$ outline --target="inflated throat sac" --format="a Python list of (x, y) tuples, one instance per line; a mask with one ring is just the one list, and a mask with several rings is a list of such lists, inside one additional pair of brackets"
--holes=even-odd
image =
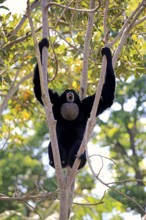
[(78, 105), (75, 103), (64, 103), (61, 107), (61, 114), (64, 119), (70, 121), (74, 120), (78, 117), (79, 111)]

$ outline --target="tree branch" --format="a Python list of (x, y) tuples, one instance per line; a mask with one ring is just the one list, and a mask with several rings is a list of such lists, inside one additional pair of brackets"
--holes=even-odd
[[(56, 160), (54, 160), (55, 164), (57, 177), (58, 183), (60, 186), (63, 182), (63, 172), (61, 166), (60, 157), (58, 149), (58, 143), (56, 135), (56, 122), (54, 119), (54, 117), (52, 111), (52, 106), (49, 95), (48, 91), (47, 78), (47, 54), (47, 48), (44, 48), (43, 51), (42, 65), (41, 66), (40, 54), (37, 41), (36, 42), (35, 32), (31, 16), (30, 11), (30, 7), (29, 0), (27, 0), (27, 13), (30, 25), (35, 47), (37, 60), (39, 69), (41, 83), (42, 97), (44, 104), (46, 115), (47, 124), (49, 128), (52, 145), (53, 154), (55, 154), (55, 156)], [(46, 0), (42, 0), (42, 7), (43, 13), (47, 12), (46, 8), (46, 4), (44, 7), (45, 1)], [(43, 36), (46, 37), (47, 37), (48, 33), (43, 28)], [(46, 15), (43, 15), (43, 23), (47, 24), (46, 20)], [(46, 58), (44, 56), (45, 54)]]
[(93, 174), (100, 183), (101, 183), (113, 191), (114, 191), (121, 195), (125, 197), (137, 205), (142, 211), (143, 212), (145, 213), (145, 211), (141, 205), (134, 199), (127, 195), (123, 193), (117, 189), (113, 188), (115, 187), (108, 186), (113, 183), (106, 183), (99, 178), (99, 176), (97, 176), (92, 167), (90, 163), (89, 162), (89, 166)]
[(105, 78), (106, 68), (107, 64), (107, 60), (105, 56), (103, 56), (102, 61), (102, 68), (99, 81), (93, 105), (92, 110), (90, 114), (90, 118), (88, 119), (86, 129), (83, 140), (82, 141), (80, 148), (77, 154), (78, 155), (75, 161), (72, 169), (71, 170), (70, 175), (68, 179), (67, 185), (68, 185), (73, 182), (74, 176), (76, 175), (78, 166), (79, 166), (80, 160), (78, 159), (83, 152), (85, 151), (86, 147), (88, 141), (91, 136), (92, 132), (96, 122), (96, 114), (100, 98)]
[[(58, 143), (56, 133), (56, 122), (54, 118), (52, 110), (52, 106), (48, 92), (47, 75), (47, 70), (48, 56), (48, 52), (47, 48), (43, 48), (42, 55), (42, 68), (43, 78), (41, 86), (41, 89), (45, 91), (43, 91), (45, 95), (44, 95), (43, 99), (45, 106), (46, 115), (50, 133), (51, 141), (52, 148), (55, 166), (56, 173), (59, 186), (59, 188), (63, 185), (64, 179), (64, 177), (61, 165)], [(48, 10), (46, 6), (47, 6), (47, 0), (42, 0), (42, 16), (43, 38), (48, 38)]]
[[(21, 20), (17, 25), (13, 31), (9, 36), (8, 39), (9, 39), (18, 33), (18, 31), (19, 31), (26, 20), (27, 18), (27, 11), (24, 16), (23, 14), (23, 16)], [(40, 0), (35, 0), (30, 7), (30, 12), (32, 12), (32, 10), (40, 5)]]
[(142, 17), (141, 19), (137, 20), (133, 26), (133, 28), (146, 20), (146, 16)]
[(133, 12), (129, 18), (127, 18), (127, 19), (121, 30), (117, 36), (109, 45), (110, 48), (121, 36), (120, 42), (117, 48), (116, 49), (116, 50), (113, 57), (113, 67), (115, 67), (117, 60), (124, 44), (126, 39), (127, 39), (128, 36), (131, 29), (135, 26), (136, 20), (145, 8), (144, 1), (146, 0), (143, 0), (137, 7), (134, 12)]
[(29, 195), (17, 197), (10, 197), (0, 193), (0, 201), (21, 201), (25, 202), (23, 201), (34, 200), (32, 201), (38, 200), (47, 199), (49, 198), (50, 200), (54, 198), (55, 196), (56, 198), (56, 191), (55, 193), (50, 192), (48, 193), (43, 193), (39, 195)]
[[(94, 21), (94, 13), (90, 13), (92, 14), (89, 14), (88, 23), (86, 33), (84, 46), (83, 57), (83, 64), (81, 80), (80, 85), (80, 99), (83, 100), (83, 99), (86, 95), (87, 88), (88, 74), (88, 65), (89, 51), (90, 43), (92, 36), (92, 32)], [(91, 0), (90, 3), (90, 10), (92, 10), (95, 6), (95, 0)], [(99, 2), (99, 5), (97, 9), (99, 8), (100, 4)]]
[[(17, 44), (23, 42), (30, 37), (31, 37), (31, 33), (26, 33), (26, 35), (18, 38), (12, 41), (12, 40), (3, 46), (2, 49), (8, 48), (12, 47), (12, 46)], [(36, 33), (42, 29), (42, 26), (41, 26), (35, 30), (35, 34)]]
[(98, 10), (99, 6), (99, 5), (96, 7), (92, 9), (87, 10), (89, 9), (79, 9), (70, 7), (66, 5), (59, 4), (54, 2), (50, 2), (47, 6), (47, 8), (51, 7), (52, 6), (57, 6), (58, 7), (67, 9), (72, 11), (83, 12), (84, 13), (85, 12), (90, 13), (94, 13)]
[[(18, 82), (16, 86), (14, 86), (15, 81), (13, 82), (12, 83), (10, 87), (10, 89), (8, 93), (5, 97), (2, 104), (1, 103), (0, 110), (0, 117), (2, 114), (3, 110), (7, 107), (8, 103), (8, 102), (12, 97), (13, 95), (18, 89), (21, 84), (32, 77), (33, 75), (33, 73), (31, 73), (25, 76)], [(21, 69), (17, 70), (20, 71), (20, 70)]]
[(110, 182), (109, 184), (104, 182), (98, 177), (97, 180), (102, 183), (102, 184), (106, 186), (113, 191), (114, 191), (123, 196), (129, 200), (131, 201), (138, 206), (143, 213), (145, 213), (145, 210), (143, 208), (136, 200), (129, 196), (119, 190), (114, 188), (114, 187), (109, 186)]

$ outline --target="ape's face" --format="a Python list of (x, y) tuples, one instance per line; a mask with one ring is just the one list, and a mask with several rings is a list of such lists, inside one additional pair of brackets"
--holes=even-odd
[(70, 103), (73, 103), (75, 99), (75, 96), (73, 92), (72, 91), (68, 91), (66, 94), (66, 101)]
[(78, 94), (73, 90), (65, 90), (65, 92), (60, 96), (61, 104), (61, 114), (64, 119), (68, 121), (70, 121), (74, 120), (78, 117), (79, 111), (79, 107), (78, 105), (80, 102)]
[(60, 98), (62, 101), (62, 103), (66, 103), (65, 102), (69, 103), (73, 103), (77, 101), (79, 101), (79, 97), (77, 93), (73, 90), (65, 90), (64, 92), (60, 97)]

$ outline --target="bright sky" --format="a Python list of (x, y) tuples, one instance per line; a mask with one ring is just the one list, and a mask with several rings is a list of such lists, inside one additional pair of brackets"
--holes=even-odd
[[(12, 13), (23, 14), (25, 12), (26, 8), (26, 4), (27, 0), (7, 0), (3, 5), (9, 8), (9, 9)], [(4, 10), (0, 10), (4, 13), (8, 12), (5, 10)]]

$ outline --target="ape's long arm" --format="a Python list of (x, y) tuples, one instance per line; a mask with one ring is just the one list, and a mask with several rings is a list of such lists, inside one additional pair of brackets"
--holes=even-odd
[[(106, 47), (102, 49), (102, 56), (105, 55), (107, 59), (107, 66), (106, 71), (105, 82), (103, 86), (101, 97), (99, 103), (99, 105), (97, 111), (96, 116), (102, 113), (102, 112), (113, 104), (115, 89), (115, 77), (112, 64), (112, 57), (111, 52), (109, 48)], [(90, 114), (93, 104), (95, 96), (95, 94), (93, 95), (88, 97), (83, 100), (82, 104), (83, 110), (88, 118), (90, 115)]]
[[(42, 96), (41, 87), (40, 80), (39, 71), (38, 64), (36, 64), (34, 71), (33, 84), (34, 82), (34, 92), (36, 97), (39, 102), (43, 105)], [(47, 47), (47, 48), (49, 47), (49, 43), (47, 39), (45, 38), (44, 38), (40, 41), (39, 46), (39, 47), (41, 58), (41, 62), (42, 60), (42, 51), (43, 47)], [(58, 97), (59, 97), (57, 93), (54, 91), (50, 89), (48, 90), (52, 104), (56, 104), (54, 103), (58, 102)]]

